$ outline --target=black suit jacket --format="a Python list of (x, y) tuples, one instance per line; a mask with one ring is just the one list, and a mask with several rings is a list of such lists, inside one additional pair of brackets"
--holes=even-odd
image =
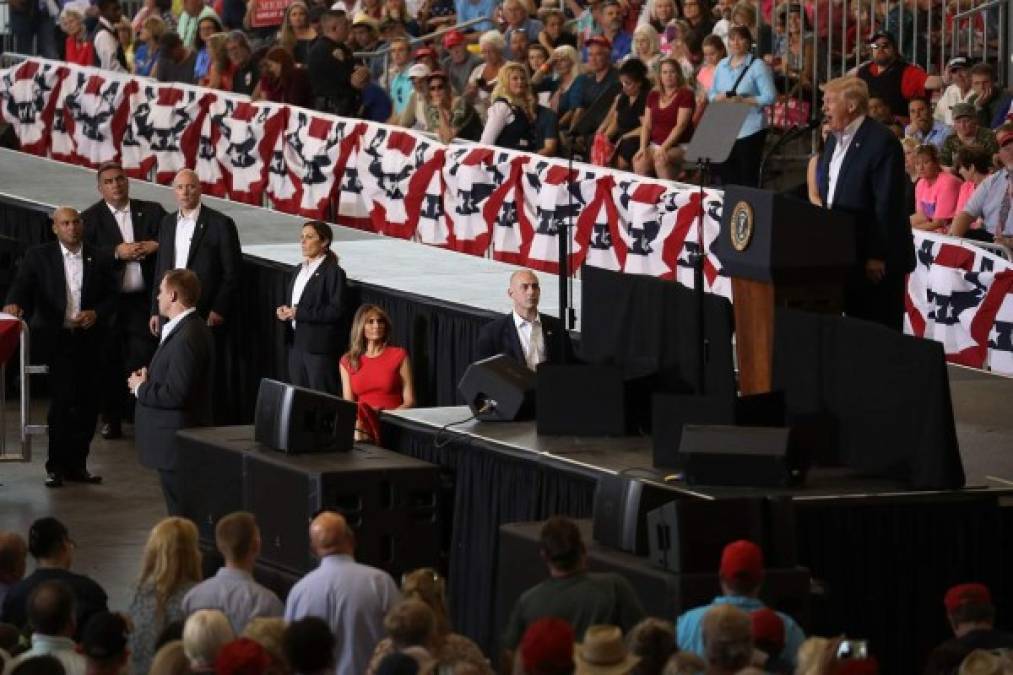
[(11, 586), (5, 598), (0, 620), (23, 629), (28, 624), (27, 609), (27, 601), (33, 590), (43, 583), (50, 581), (59, 581), (70, 587), (75, 599), (77, 628), (75, 637), (79, 639), (86, 623), (94, 615), (107, 610), (107, 594), (99, 584), (89, 577), (59, 568), (37, 568), (34, 572)]
[[(863, 267), (868, 259), (885, 260), (887, 275), (905, 274), (914, 269), (915, 259), (909, 214), (905, 213), (905, 180), (903, 151), (897, 138), (883, 125), (867, 117), (858, 128), (846, 152), (838, 174), (832, 210), (852, 213), (855, 217), (856, 251), (856, 266)], [(826, 206), (829, 186), (829, 167), (836, 143), (836, 136), (830, 135), (820, 159), (821, 179), (819, 188), (822, 202)]]
[[(478, 359), (483, 359), (502, 353), (524, 364), (526, 360), (514, 320), (513, 312), (498, 318), (483, 326), (479, 334), (478, 345)], [(573, 362), (573, 350), (569, 332), (565, 330), (561, 321), (554, 317), (539, 312), (546, 349), (546, 363), (559, 363), (563, 361), (563, 354), (559, 351), (558, 338), (560, 332), (565, 333), (565, 355), (568, 362)]]
[[(330, 254), (320, 265), (308, 281), (299, 300), (296, 312), (295, 329), (289, 331), (289, 338), (295, 347), (312, 354), (338, 354), (341, 350), (341, 323), (346, 282), (346, 276), (334, 255)], [(291, 300), (295, 281), (301, 266), (296, 266), (287, 287), (286, 302)]]
[[(194, 272), (201, 282), (201, 295), (197, 305), (198, 314), (206, 318), (212, 310), (226, 318), (232, 317), (239, 288), (242, 262), (238, 233), (234, 220), (202, 203), (194, 231), (186, 267)], [(152, 295), (152, 315), (157, 314), (157, 285), (168, 270), (173, 269), (175, 260), (175, 240), (178, 211), (164, 216), (159, 232), (159, 248), (154, 275), (155, 283)]]
[[(67, 302), (66, 281), (61, 244), (56, 241), (31, 247), (26, 253), (19, 266), (16, 277), (9, 290), (5, 304), (16, 304), (21, 307), (32, 328), (33, 343), (43, 349), (51, 347), (63, 326)], [(82, 247), (83, 274), (81, 296), (81, 310), (95, 310), (98, 323), (86, 333), (96, 334), (108, 325), (114, 310), (118, 287), (112, 260), (101, 251), (85, 243)]]
[[(115, 259), (115, 248), (124, 241), (118, 225), (106, 202), (100, 200), (81, 213), (85, 229), (84, 236), (86, 242), (104, 251), (114, 262), (122, 279), (125, 262)], [(163, 207), (155, 202), (131, 199), (129, 203), (129, 209), (134, 232), (134, 241), (158, 241), (159, 228), (166, 214)], [(146, 291), (158, 287), (154, 280), (155, 265), (157, 254), (141, 262), (141, 268)]]
[(195, 311), (181, 321), (159, 346), (149, 364), (147, 381), (138, 389), (135, 413), (135, 436), (141, 464), (150, 468), (170, 470), (175, 469), (177, 457), (175, 433), (178, 429), (211, 425), (212, 390), (214, 359), (213, 337), (203, 318)]

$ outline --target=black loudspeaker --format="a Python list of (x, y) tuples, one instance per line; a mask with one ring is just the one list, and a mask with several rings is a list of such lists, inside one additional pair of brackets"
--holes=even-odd
[(764, 539), (764, 498), (710, 500), (683, 500), (669, 502), (647, 513), (647, 524), (649, 539), (649, 556), (655, 564), (674, 573), (711, 573), (718, 569), (722, 551), (725, 545), (739, 539), (747, 539), (762, 546)]
[(648, 424), (651, 377), (631, 377), (615, 365), (555, 364), (542, 363), (537, 369), (537, 433), (547, 435), (620, 436), (637, 432)]
[(774, 392), (765, 394), (737, 397), (732, 394), (703, 395), (658, 393), (652, 395), (653, 467), (683, 468), (686, 458), (680, 455), (679, 450), (684, 426), (688, 424), (701, 425), (735, 425), (780, 427), (785, 425), (785, 405), (783, 392)]
[(678, 450), (685, 459), (685, 478), (688, 485), (715, 485), (769, 487), (786, 487), (798, 485), (804, 480), (804, 466), (793, 440), (791, 429), (782, 427), (750, 427), (715, 425), (685, 425)]
[(246, 454), (244, 497), (247, 510), (254, 514), (260, 527), (262, 540), (261, 561), (283, 569), (299, 571), (311, 569), (315, 565), (309, 548), (308, 523), (322, 508), (342, 513), (356, 534), (356, 558), (364, 563), (383, 568), (395, 576), (418, 567), (433, 565), (438, 560), (440, 536), (437, 517), (438, 467), (412, 458), (369, 446), (357, 446), (351, 453), (291, 457), (257, 449)]
[(649, 551), (646, 513), (677, 497), (677, 494), (664, 487), (620, 475), (599, 477), (595, 492), (593, 512), (593, 539), (603, 545), (640, 555), (645, 555)]
[[(179, 481), (180, 493), (179, 498), (182, 515), (195, 523), (198, 528), (200, 540), (214, 548), (216, 524), (221, 517), (244, 509), (243, 492), (244, 458), (241, 453), (224, 451), (208, 451), (207, 445), (180, 434), (177, 438), (178, 453), (176, 470)], [(248, 426), (243, 429), (248, 439)]]
[(468, 366), (458, 385), (458, 390), (477, 419), (485, 421), (511, 421), (531, 418), (534, 414), (535, 374), (523, 364), (503, 354), (475, 362)]
[(341, 451), (351, 450), (353, 444), (357, 407), (355, 403), (329, 394), (265, 378), (260, 383), (255, 412), (255, 440), (265, 446), (289, 454)]

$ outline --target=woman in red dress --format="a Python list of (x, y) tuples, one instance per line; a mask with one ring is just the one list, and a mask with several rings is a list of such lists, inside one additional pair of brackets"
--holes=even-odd
[(404, 349), (388, 344), (390, 328), (390, 318), (382, 309), (374, 305), (363, 305), (356, 313), (353, 319), (348, 352), (339, 361), (343, 398), (360, 404), (355, 440), (378, 440), (379, 427), (376, 412), (383, 410), (413, 407), (415, 402), (411, 370), (407, 353)]

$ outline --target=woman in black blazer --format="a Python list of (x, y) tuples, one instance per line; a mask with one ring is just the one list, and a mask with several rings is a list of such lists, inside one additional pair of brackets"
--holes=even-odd
[(287, 336), (290, 346), (288, 363), (290, 380), (293, 384), (341, 396), (341, 382), (338, 369), (338, 357), (341, 352), (341, 323), (346, 282), (346, 275), (339, 265), (337, 257), (330, 249), (332, 233), (328, 225), (319, 221), (309, 221), (302, 226), (301, 245), (304, 261), (294, 269), (288, 288), (289, 304), (279, 306), (276, 310), (277, 319), (291, 323)]

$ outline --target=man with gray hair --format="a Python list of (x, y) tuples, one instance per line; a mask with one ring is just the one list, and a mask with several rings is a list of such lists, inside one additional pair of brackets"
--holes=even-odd
[(311, 615), (323, 619), (338, 638), (335, 647), (336, 675), (359, 675), (365, 671), (376, 644), (385, 636), (383, 622), (387, 612), (399, 601), (399, 591), (390, 575), (378, 569), (354, 561), (355, 537), (344, 517), (329, 510), (317, 516), (311, 523), (309, 532), (312, 551), (320, 560), (319, 567), (305, 576), (290, 590), (285, 611), (285, 621), (292, 622)]

